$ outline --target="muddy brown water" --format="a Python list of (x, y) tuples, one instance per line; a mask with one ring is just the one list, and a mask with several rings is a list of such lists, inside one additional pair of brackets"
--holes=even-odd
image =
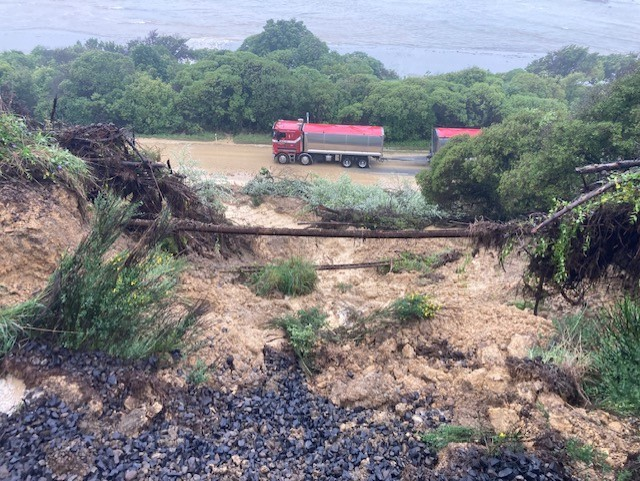
[(261, 168), (267, 168), (276, 176), (308, 177), (313, 175), (332, 180), (336, 180), (346, 174), (353, 182), (363, 184), (377, 184), (387, 187), (399, 187), (406, 183), (415, 187), (415, 175), (427, 166), (426, 153), (414, 152), (399, 152), (389, 151), (384, 154), (391, 160), (372, 163), (369, 169), (360, 169), (356, 167), (347, 169), (336, 163), (318, 163), (308, 166), (297, 164), (280, 165), (274, 161), (270, 145), (237, 144), (227, 141), (193, 141), (141, 138), (137, 140), (142, 147), (159, 151), (162, 162), (170, 161), (173, 168), (185, 163), (192, 163), (197, 167), (211, 173), (225, 176), (232, 183), (244, 183), (257, 174)]

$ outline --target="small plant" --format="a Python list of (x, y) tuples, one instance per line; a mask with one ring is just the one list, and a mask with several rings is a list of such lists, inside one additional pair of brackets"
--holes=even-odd
[(398, 258), (394, 259), (391, 264), (390, 271), (394, 273), (409, 272), (414, 272), (427, 273), (431, 271), (432, 266), (435, 261), (437, 256), (428, 256), (416, 254), (409, 252), (401, 252)]
[(339, 282), (340, 283), (336, 284), (336, 288), (339, 292), (343, 294), (347, 292), (353, 288), (353, 285), (349, 283)]
[(518, 309), (523, 311), (527, 309), (532, 310), (533, 310), (535, 305), (532, 301), (528, 300), (516, 300), (518, 301), (514, 301), (510, 304), (512, 305)]
[(298, 257), (295, 257), (279, 263), (271, 264), (264, 267), (252, 275), (249, 282), (258, 296), (269, 296), (277, 292), (279, 292), (285, 295), (296, 296), (305, 295), (311, 293), (314, 289), (318, 279), (315, 267), (310, 263)]
[(619, 472), (616, 477), (616, 481), (633, 481), (634, 477), (633, 479), (634, 473), (631, 471), (626, 469)]
[(576, 438), (569, 438), (565, 444), (565, 450), (567, 454), (572, 460), (580, 462), (587, 466), (602, 472), (611, 472), (611, 466), (606, 462), (607, 454), (595, 448), (591, 445), (583, 442)]
[(523, 451), (523, 439), (522, 434), (517, 430), (512, 431), (496, 433), (487, 436), (486, 443), (489, 450), (494, 452), (502, 449), (502, 450), (506, 449), (513, 452), (519, 451)]
[(412, 293), (396, 300), (391, 304), (390, 309), (393, 316), (401, 322), (424, 320), (434, 317), (439, 308), (429, 297), (423, 294)]
[(79, 245), (74, 253), (63, 258), (46, 287), (36, 298), (0, 314), (4, 331), (8, 333), (5, 339), (15, 338), (17, 325), (29, 336), (46, 335), (52, 341), (72, 349), (102, 350), (114, 356), (126, 358), (144, 358), (154, 353), (167, 352), (184, 347), (189, 334), (203, 312), (203, 303), (192, 306), (175, 301), (174, 290), (184, 266), (182, 261), (159, 249), (154, 243), (158, 241), (169, 217), (163, 217), (157, 227), (158, 238), (148, 239), (149, 243), (140, 242), (135, 249), (110, 255), (110, 250), (137, 208), (116, 197), (99, 195), (95, 202), (95, 212), (91, 232)]
[(519, 431), (495, 433), (489, 430), (468, 427), (456, 425), (442, 424), (432, 431), (422, 435), (422, 441), (439, 452), (451, 443), (471, 443), (480, 444), (486, 446), (491, 453), (502, 449), (507, 449), (513, 451), (518, 451), (522, 449), (522, 436)]
[(323, 313), (317, 308), (312, 308), (307, 310), (300, 310), (294, 315), (289, 315), (273, 320), (274, 324), (284, 329), (289, 340), (296, 354), (300, 361), (302, 368), (309, 374), (313, 371), (313, 351), (317, 341), (319, 331), (326, 323), (327, 314)]
[(470, 253), (466, 253), (468, 254), (465, 254), (463, 263), (455, 269), (456, 274), (465, 274), (467, 266), (471, 263), (472, 259), (472, 257)]
[(209, 377), (209, 367), (202, 359), (198, 359), (195, 364), (190, 371), (187, 376), (187, 381), (189, 384), (196, 385), (202, 384), (208, 381)]
[(68, 188), (80, 197), (84, 197), (86, 184), (90, 178), (89, 168), (83, 160), (60, 148), (43, 132), (29, 130), (25, 121), (21, 118), (10, 114), (0, 113), (0, 170), (0, 179), (17, 178), (24, 179), (31, 182), (49, 182), (58, 183)]
[(433, 431), (423, 434), (421, 438), (423, 442), (439, 452), (451, 443), (468, 443), (472, 442), (476, 443), (481, 442), (484, 436), (483, 432), (477, 429), (458, 425), (441, 424)]
[(195, 161), (191, 160), (183, 159), (180, 162), (179, 172), (185, 176), (185, 182), (195, 193), (202, 204), (213, 210), (216, 215), (221, 216), (224, 214), (225, 208), (223, 201), (231, 198), (231, 189), (226, 178), (222, 176), (209, 173), (202, 169), (197, 167)]
[(605, 314), (600, 316), (593, 325), (592, 330), (593, 334), (587, 339), (589, 348), (593, 351), (591, 370), (585, 382), (585, 392), (594, 400), (604, 406), (620, 413), (636, 414), (640, 413), (640, 382), (637, 375), (640, 370), (640, 305), (637, 301), (627, 297)]

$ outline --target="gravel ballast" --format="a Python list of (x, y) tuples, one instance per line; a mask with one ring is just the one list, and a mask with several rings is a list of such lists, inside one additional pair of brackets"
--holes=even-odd
[[(165, 383), (157, 375), (157, 359), (130, 364), (96, 353), (74, 353), (40, 344), (31, 343), (6, 358), (5, 365), (10, 370), (21, 369), (27, 378), (48, 373), (65, 376), (82, 386), (79, 402), (73, 407), (48, 390), (31, 389), (21, 408), (12, 416), (0, 416), (0, 479), (27, 481), (34, 480), (393, 480), (572, 480), (560, 463), (541, 459), (534, 454), (504, 451), (488, 454), (485, 449), (472, 447), (437, 471), (438, 454), (420, 441), (420, 433), (447, 421), (448, 413), (430, 408), (430, 399), (416, 395), (403, 400), (408, 407), (406, 413), (339, 407), (309, 391), (304, 376), (289, 353), (266, 349), (264, 381), (260, 386), (234, 392), (205, 385), (180, 387)], [(142, 406), (130, 406), (131, 399), (140, 398), (149, 387), (161, 394), (161, 400)], [(101, 401), (101, 410), (94, 409), (88, 395)]]

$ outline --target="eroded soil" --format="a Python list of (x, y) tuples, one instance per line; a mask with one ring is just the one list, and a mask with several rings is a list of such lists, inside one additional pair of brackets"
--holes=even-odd
[[(205, 318), (206, 329), (201, 333), (204, 346), (182, 361), (181, 372), (173, 369), (162, 374), (171, 382), (184, 384), (183, 375), (199, 360), (212, 367), (209, 387), (232, 392), (265, 383), (265, 348), (287, 348), (283, 333), (270, 325), (273, 318), (315, 305), (329, 314), (329, 325), (335, 329), (358, 315), (366, 315), (409, 293), (429, 294), (441, 308), (433, 320), (373, 333), (358, 342), (325, 343), (318, 359), (319, 374), (307, 380), (310, 390), (343, 407), (372, 408), (381, 419), (410, 409), (402, 400), (415, 394), (431, 399), (431, 407), (445, 414), (448, 422), (509, 433), (520, 432), (526, 448), (534, 450), (556, 439), (576, 438), (608, 454), (608, 463), (619, 469), (640, 449), (638, 434), (632, 422), (592, 408), (570, 397), (570, 386), (560, 386), (521, 361), (532, 346), (551, 331), (551, 321), (514, 306), (522, 297), (520, 289), (524, 261), (515, 254), (501, 266), (495, 252), (481, 251), (473, 255), (472, 245), (462, 240), (372, 240), (259, 237), (246, 239), (251, 246), (225, 258), (221, 256), (192, 257), (180, 291), (188, 297), (208, 299), (212, 308)], [(26, 300), (45, 284), (61, 255), (76, 245), (87, 230), (87, 224), (78, 211), (75, 199), (57, 187), (33, 189), (14, 184), (1, 184), (0, 237), (4, 249), (0, 250), (0, 307)], [(257, 296), (241, 281), (235, 268), (301, 255), (318, 264), (345, 264), (387, 259), (407, 251), (420, 254), (436, 254), (456, 249), (463, 256), (427, 274), (414, 273), (384, 274), (373, 269), (320, 271), (318, 288), (306, 297), (265, 299)], [(268, 199), (257, 207), (239, 192), (227, 206), (226, 217), (238, 225), (294, 227), (314, 217), (293, 199)], [(70, 405), (91, 401), (74, 394), (73, 384), (44, 369), (31, 375), (26, 387), (52, 389)], [(585, 479), (612, 479), (613, 474), (594, 473), (577, 464), (574, 471)], [(235, 176), (239, 183), (257, 171), (249, 171)], [(263, 166), (274, 168), (268, 152)], [(330, 165), (322, 167), (342, 172), (342, 167)]]

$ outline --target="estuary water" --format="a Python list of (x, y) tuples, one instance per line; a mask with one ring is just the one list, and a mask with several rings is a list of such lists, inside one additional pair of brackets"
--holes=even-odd
[(640, 0), (332, 0), (297, 2), (275, 0), (0, 0), (0, 50), (16, 49), (28, 52), (36, 46), (63, 47), (92, 37), (121, 43), (146, 36), (151, 30), (188, 38), (193, 47), (237, 48), (246, 37), (260, 32), (268, 19), (300, 19), (316, 35), (339, 53), (363, 51), (378, 59), (402, 76), (444, 73), (474, 66), (498, 72), (526, 66), (532, 60), (571, 44), (587, 47), (592, 51), (604, 54), (640, 52)]

